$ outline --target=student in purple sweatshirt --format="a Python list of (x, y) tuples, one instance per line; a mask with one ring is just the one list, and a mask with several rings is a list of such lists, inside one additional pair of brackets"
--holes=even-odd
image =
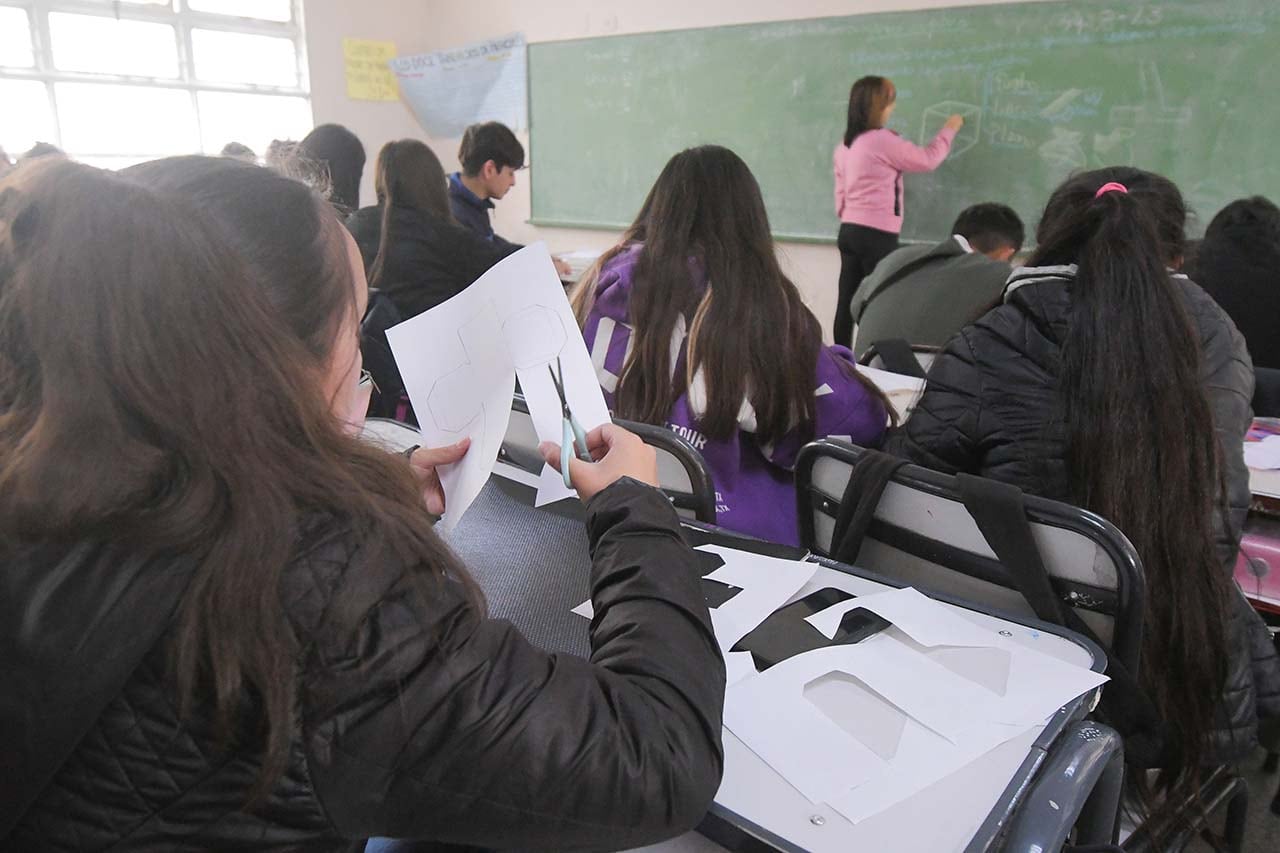
[(776, 542), (798, 544), (793, 468), (798, 450), (814, 437), (840, 437), (865, 446), (879, 445), (892, 410), (882, 392), (855, 370), (852, 354), (845, 347), (824, 347), (818, 322), (778, 264), (760, 187), (744, 162), (730, 150), (713, 145), (684, 150), (668, 162), (620, 244), (606, 253), (580, 283), (572, 301), (608, 405), (621, 418), (668, 426), (703, 453), (717, 490), (717, 521), (722, 526)]
[(887, 255), (897, 248), (903, 220), (903, 172), (932, 172), (948, 155), (953, 139), (965, 120), (959, 115), (951, 115), (927, 147), (918, 147), (885, 127), (896, 105), (896, 90), (890, 79), (870, 75), (856, 81), (850, 91), (847, 125), (842, 143), (837, 145), (833, 155), (835, 211), (841, 222), (838, 238), (841, 262), (837, 308), (833, 329), (834, 343), (850, 347), (854, 325), (849, 305), (861, 281)]

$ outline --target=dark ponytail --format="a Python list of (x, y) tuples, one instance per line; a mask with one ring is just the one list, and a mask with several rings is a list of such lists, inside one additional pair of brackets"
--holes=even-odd
[[(1226, 511), (1217, 444), (1209, 403), (1200, 377), (1199, 337), (1167, 267), (1182, 255), (1186, 209), (1179, 190), (1165, 178), (1135, 169), (1119, 168), (1084, 173), (1069, 180), (1052, 195), (1039, 227), (1033, 266), (1077, 263), (1069, 325), (1062, 351), (1059, 404), (1067, 441), (1069, 473), (1074, 500), (1116, 524), (1131, 539), (1143, 562), (1147, 588), (1141, 683), (1166, 723), (1166, 752), (1156, 790), (1195, 796), (1226, 679), (1228, 576), (1214, 553), (1214, 514)], [(1128, 191), (1096, 192), (1109, 182), (1120, 182)], [(1144, 800), (1150, 801), (1143, 774), (1134, 774)]]

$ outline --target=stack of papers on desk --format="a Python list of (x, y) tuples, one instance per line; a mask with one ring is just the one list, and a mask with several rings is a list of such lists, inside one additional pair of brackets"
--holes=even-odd
[(725, 726), (811, 802), (827, 804), (854, 823), (867, 819), (958, 770), (1006, 742), (1044, 724), (1061, 706), (1104, 683), (1106, 677), (1016, 644), (909, 588), (851, 599), (812, 616), (809, 623), (831, 637), (849, 609), (863, 607), (891, 622), (894, 627), (855, 645), (832, 646), (794, 657), (730, 685), (726, 693)]
[(1248, 467), (1257, 470), (1273, 470), (1280, 469), (1280, 435), (1269, 435), (1257, 441), (1245, 441), (1244, 446), (1244, 459)]

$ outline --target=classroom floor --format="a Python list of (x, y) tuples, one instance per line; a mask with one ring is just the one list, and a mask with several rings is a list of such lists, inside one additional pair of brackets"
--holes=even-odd
[[(1280, 773), (1263, 773), (1262, 768), (1264, 753), (1260, 748), (1254, 757), (1243, 763), (1241, 770), (1249, 785), (1250, 792), (1249, 811), (1244, 849), (1250, 853), (1274, 853), (1280, 849), (1280, 816), (1270, 812), (1270, 804), (1280, 783)], [(1213, 847), (1202, 841), (1197, 841), (1187, 848), (1188, 853), (1212, 853)], [(1214, 825), (1221, 830), (1221, 819)]]

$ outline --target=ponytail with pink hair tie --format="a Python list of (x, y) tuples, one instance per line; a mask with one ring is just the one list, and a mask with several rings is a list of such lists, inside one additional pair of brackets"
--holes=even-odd
[(1095, 199), (1099, 198), (1105, 194), (1111, 192), (1119, 192), (1123, 194), (1128, 194), (1128, 189), (1124, 184), (1117, 182), (1109, 182), (1102, 185), (1095, 194)]

